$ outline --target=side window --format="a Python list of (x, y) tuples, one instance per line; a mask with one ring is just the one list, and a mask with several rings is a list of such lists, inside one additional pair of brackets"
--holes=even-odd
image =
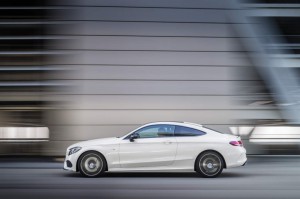
[(137, 134), (139, 138), (150, 138), (163, 137), (167, 137), (174, 136), (175, 126), (171, 125), (150, 125), (152, 126), (148, 126), (138, 130), (133, 134)]
[(176, 136), (182, 137), (183, 136), (198, 136), (205, 135), (206, 133), (200, 130), (195, 129), (187, 127), (181, 126), (176, 126), (175, 135)]

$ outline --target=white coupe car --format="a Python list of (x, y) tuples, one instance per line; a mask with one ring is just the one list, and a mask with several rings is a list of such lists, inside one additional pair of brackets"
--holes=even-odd
[(144, 125), (122, 137), (108, 138), (85, 141), (74, 144), (67, 148), (66, 156), (64, 164), (64, 169), (76, 172), (79, 171), (83, 175), (89, 177), (101, 176), (106, 171), (110, 172), (117, 171), (139, 171), (188, 170), (195, 171), (206, 177), (216, 177), (222, 172), (223, 168), (230, 168), (245, 165), (247, 160), (245, 147), (244, 148), (240, 137), (220, 133), (201, 125), (183, 122), (157, 122)]

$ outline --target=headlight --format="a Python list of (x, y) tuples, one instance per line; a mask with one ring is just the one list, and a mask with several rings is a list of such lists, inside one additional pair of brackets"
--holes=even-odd
[(74, 148), (70, 148), (69, 151), (68, 155), (71, 155), (77, 152), (82, 148), (80, 147), (72, 147)]

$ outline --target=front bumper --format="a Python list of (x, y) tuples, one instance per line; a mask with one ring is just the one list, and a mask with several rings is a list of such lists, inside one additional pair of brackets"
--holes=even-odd
[(64, 164), (64, 170), (67, 170), (76, 172), (77, 170), (76, 166), (78, 158), (79, 158), (80, 154), (81, 153), (77, 153), (70, 155), (67, 154), (68, 153), (68, 149), (65, 157)]

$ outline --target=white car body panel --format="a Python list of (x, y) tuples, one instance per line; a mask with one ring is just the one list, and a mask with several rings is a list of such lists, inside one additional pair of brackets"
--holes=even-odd
[[(231, 135), (218, 133), (218, 132), (205, 128), (197, 124), (177, 122), (158, 122), (144, 125), (136, 129), (124, 136), (119, 138), (108, 138), (92, 140), (77, 143), (72, 145), (67, 149), (64, 169), (74, 171), (78, 171), (76, 167), (77, 162), (81, 154), (88, 151), (98, 151), (104, 156), (107, 162), (108, 171), (153, 171), (176, 170), (189, 170), (194, 171), (194, 165), (197, 157), (202, 151), (212, 150), (220, 153), (223, 157), (227, 168), (235, 167), (243, 165), (247, 160), (245, 148), (240, 146), (233, 146), (228, 143), (231, 141), (240, 141), (239, 137)], [(128, 139), (125, 139), (127, 136), (140, 129), (147, 126), (158, 124), (163, 124), (180, 126), (184, 126), (200, 130), (206, 132), (206, 135), (185, 137), (175, 137), (141, 138), (137, 139), (132, 142)], [(83, 147), (79, 151), (71, 155), (68, 154), (71, 147)], [(71, 162), (72, 166), (68, 167), (66, 163), (67, 160)]]
[(119, 146), (119, 152), (120, 164), (122, 168), (128, 168), (151, 167), (168, 166), (172, 165), (175, 159), (176, 155), (177, 146), (177, 142), (175, 137), (165, 137), (161, 138), (136, 139), (133, 143), (128, 140), (121, 140)]

